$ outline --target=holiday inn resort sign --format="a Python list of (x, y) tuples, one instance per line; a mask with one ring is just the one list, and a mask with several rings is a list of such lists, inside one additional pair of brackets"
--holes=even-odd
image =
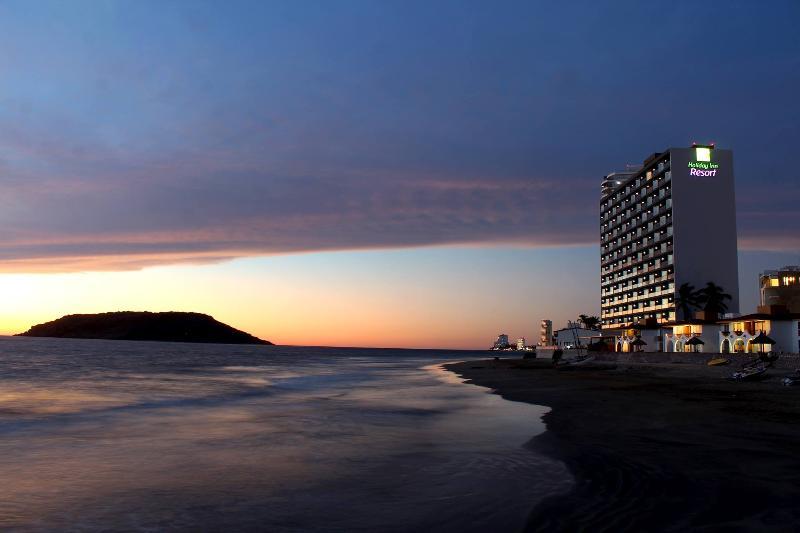
[(716, 175), (719, 165), (711, 161), (712, 147), (701, 147), (699, 146), (694, 148), (695, 152), (695, 161), (688, 161), (689, 176), (707, 177)]

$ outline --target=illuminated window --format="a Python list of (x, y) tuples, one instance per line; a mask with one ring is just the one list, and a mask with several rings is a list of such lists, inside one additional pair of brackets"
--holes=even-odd
[(777, 278), (770, 278), (770, 285), (771, 287), (775, 287), (779, 286), (779, 279)]
[(711, 152), (710, 148), (702, 147), (698, 147), (694, 150), (696, 150), (696, 160), (700, 162), (711, 162)]

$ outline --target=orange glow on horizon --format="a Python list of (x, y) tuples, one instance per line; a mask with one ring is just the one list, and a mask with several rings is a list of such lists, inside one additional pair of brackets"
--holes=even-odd
[[(594, 273), (593, 248), (541, 250), (466, 247), (462, 249), (413, 249), (375, 252), (332, 252), (251, 258), (211, 264), (150, 267), (139, 270), (72, 273), (0, 274), (0, 334), (19, 334), (34, 325), (69, 314), (120, 311), (189, 311), (209, 314), (221, 322), (277, 344), (291, 345), (485, 349), (501, 331), (535, 344), (541, 318), (551, 318), (556, 325), (593, 308), (600, 296), (574, 283), (575, 277), (593, 280)], [(572, 268), (560, 268), (566, 260)]]
[(424, 288), (394, 287), (379, 291), (374, 288), (361, 290), (326, 279), (305, 279), (284, 283), (269, 276), (241, 275), (218, 275), (225, 266), (213, 265), (205, 267), (163, 267), (126, 272), (105, 272), (62, 274), (8, 274), (0, 276), (0, 290), (5, 296), (0, 305), (0, 334), (11, 335), (25, 331), (33, 325), (52, 320), (68, 314), (126, 310), (143, 311), (192, 311), (206, 313), (225, 323), (277, 344), (335, 346), (478, 348), (487, 343), (485, 334), (471, 341), (463, 329), (479, 331), (481, 319), (469, 316), (455, 308), (446, 311), (434, 303), (422, 304), (425, 299)]

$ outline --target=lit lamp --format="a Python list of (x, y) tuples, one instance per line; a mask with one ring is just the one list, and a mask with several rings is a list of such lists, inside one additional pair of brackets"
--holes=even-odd
[(711, 162), (711, 147), (703, 147), (699, 146), (695, 147), (695, 151), (696, 161), (701, 162)]

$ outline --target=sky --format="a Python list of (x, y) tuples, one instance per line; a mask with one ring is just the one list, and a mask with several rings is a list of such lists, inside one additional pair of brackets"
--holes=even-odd
[(639, 2), (295, 1), (277, 2), (59, 2), (0, 1), (0, 295), (0, 333), (15, 333), (67, 313), (121, 310), (190, 310), (206, 313), (275, 343), (299, 344), (481, 348), (501, 332), (534, 339), (542, 317), (559, 324), (580, 314), (599, 314), (599, 185), (603, 175), (668, 147), (710, 141), (734, 151), (742, 309), (755, 308), (757, 271), (800, 262), (800, 174), (794, 157), (800, 136), (800, 39), (798, 2), (672, 2), (668, 5)]

